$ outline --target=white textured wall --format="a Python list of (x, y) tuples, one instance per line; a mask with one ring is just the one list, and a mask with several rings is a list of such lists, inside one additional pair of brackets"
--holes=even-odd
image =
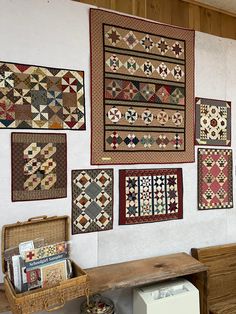
[[(89, 6), (66, 0), (0, 0), (0, 60), (46, 66), (76, 69), (85, 71), (85, 90), (87, 131), (67, 131), (68, 147), (68, 183), (70, 182), (71, 169), (91, 168), (90, 163), (90, 90), (89, 43)], [(72, 236), (73, 256), (81, 266), (85, 268), (105, 264), (183, 251), (189, 252), (190, 248), (236, 241), (236, 209), (201, 211), (197, 211), (197, 163), (192, 164), (164, 165), (164, 167), (182, 167), (184, 180), (184, 219), (180, 220), (128, 226), (118, 226), (119, 199), (118, 182), (118, 168), (150, 168), (152, 165), (139, 166), (114, 167), (115, 171), (114, 190), (114, 229), (110, 231)], [(236, 119), (236, 41), (224, 39), (201, 33), (196, 33), (195, 66), (195, 96), (227, 100), (232, 102), (232, 116), (233, 133), (232, 149), (236, 150), (236, 130), (234, 126)], [(68, 199), (64, 199), (28, 202), (11, 202), (11, 179), (10, 136), (12, 130), (0, 130), (0, 226), (20, 220), (25, 220), (32, 216), (45, 215), (62, 215), (71, 213), (71, 188), (68, 184)], [(130, 314), (130, 290), (122, 290), (112, 296), (119, 301), (119, 314)], [(67, 310), (59, 313), (78, 313), (78, 304), (75, 302), (68, 305)], [(161, 164), (152, 166), (156, 168), (162, 168)], [(2, 281), (2, 274), (0, 274), (0, 281)]]

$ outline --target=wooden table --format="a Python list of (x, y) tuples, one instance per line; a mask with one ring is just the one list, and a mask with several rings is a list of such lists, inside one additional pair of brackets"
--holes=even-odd
[[(90, 289), (92, 293), (104, 292), (104, 291), (150, 284), (173, 278), (184, 277), (193, 283), (199, 290), (200, 294), (201, 314), (208, 314), (208, 309), (206, 300), (207, 292), (207, 267), (186, 253), (178, 253), (169, 255), (150, 258), (103, 266), (86, 269), (90, 279)], [(0, 297), (0, 313), (9, 310), (9, 305), (5, 299), (5, 295), (1, 292)]]

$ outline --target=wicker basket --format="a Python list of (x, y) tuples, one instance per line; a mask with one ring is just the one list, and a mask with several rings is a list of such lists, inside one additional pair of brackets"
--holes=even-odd
[(79, 266), (72, 262), (72, 265), (74, 277), (65, 281), (64, 281), (57, 285), (49, 288), (40, 288), (32, 291), (21, 293), (16, 293), (6, 271), (6, 265), (4, 261), (4, 251), (11, 247), (17, 246), (20, 242), (24, 242), (43, 237), (48, 244), (56, 243), (69, 240), (70, 228), (69, 216), (52, 217), (48, 218), (46, 216), (30, 218), (27, 222), (18, 222), (15, 224), (9, 225), (5, 225), (2, 230), (2, 263), (3, 271), (5, 274), (4, 282), (6, 295), (10, 304), (12, 312), (15, 314), (28, 314), (45, 310), (50, 312), (63, 307), (65, 302), (85, 295), (88, 285), (88, 276)]

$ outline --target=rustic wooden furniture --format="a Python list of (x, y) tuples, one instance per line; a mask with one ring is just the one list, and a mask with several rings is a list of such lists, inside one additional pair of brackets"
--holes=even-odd
[[(112, 290), (150, 284), (173, 278), (184, 277), (190, 281), (199, 289), (200, 293), (201, 314), (208, 314), (208, 310), (206, 301), (207, 285), (207, 267), (186, 253), (178, 253), (169, 255), (144, 259), (121, 263), (97, 267), (91, 268), (85, 270), (89, 277), (90, 281), (90, 289), (91, 293), (103, 292), (108, 290)], [(0, 299), (0, 312), (9, 309), (6, 304), (6, 302), (2, 309), (2, 299)]]
[(192, 249), (192, 256), (199, 260), (201, 262), (208, 266), (209, 269), (208, 274), (208, 302), (210, 314), (229, 314), (236, 313), (236, 244), (229, 244), (225, 245), (221, 245), (201, 248), (196, 248)]

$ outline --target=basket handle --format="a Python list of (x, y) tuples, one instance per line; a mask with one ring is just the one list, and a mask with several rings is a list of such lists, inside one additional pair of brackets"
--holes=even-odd
[(57, 304), (53, 306), (50, 306), (48, 301), (47, 298), (44, 302), (45, 310), (48, 312), (52, 312), (59, 309), (63, 308), (65, 304), (65, 300), (64, 297), (60, 297), (60, 303)]
[(38, 216), (32, 217), (28, 219), (28, 222), (30, 222), (34, 220), (40, 220), (47, 219), (47, 215), (41, 215), (43, 216)]

